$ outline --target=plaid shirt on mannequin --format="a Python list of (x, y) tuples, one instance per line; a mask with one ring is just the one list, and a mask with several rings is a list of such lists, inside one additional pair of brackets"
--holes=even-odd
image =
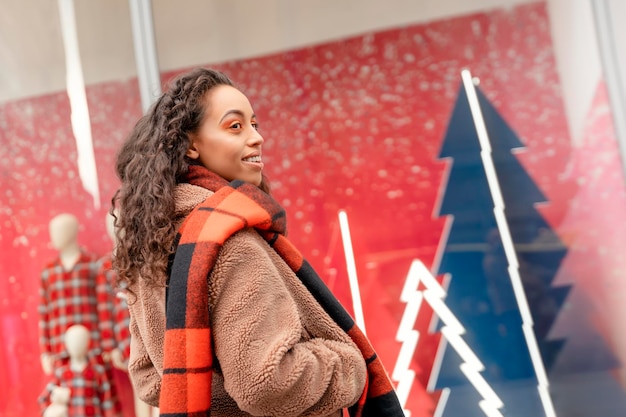
[(126, 294), (123, 290), (118, 290), (114, 307), (115, 318), (114, 327), (114, 332), (118, 347), (121, 351), (125, 360), (128, 360), (130, 356), (130, 341), (131, 337), (129, 328), (130, 322), (130, 315), (127, 303)]
[(115, 392), (109, 381), (105, 368), (101, 365), (90, 363), (83, 371), (75, 371), (70, 368), (69, 364), (61, 366), (55, 369), (53, 380), (48, 383), (38, 400), (42, 410), (51, 405), (51, 394), (55, 386), (66, 387), (70, 388), (70, 400), (68, 406), (68, 416), (86, 417), (121, 417), (121, 411), (120, 404), (116, 397)]
[(109, 287), (103, 283), (98, 283), (95, 258), (92, 254), (83, 251), (75, 266), (71, 270), (66, 271), (58, 258), (46, 265), (41, 274), (39, 313), (40, 317), (39, 323), (41, 352), (51, 354), (57, 359), (65, 357), (65, 347), (63, 343), (63, 335), (69, 327), (75, 324), (80, 324), (86, 327), (90, 332), (90, 356), (99, 355), (103, 351), (110, 351), (115, 345), (113, 334), (113, 319), (112, 315), (114, 295)]

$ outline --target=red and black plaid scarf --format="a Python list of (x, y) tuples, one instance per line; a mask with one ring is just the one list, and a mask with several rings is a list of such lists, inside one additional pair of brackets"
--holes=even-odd
[(367, 365), (367, 380), (363, 394), (357, 403), (349, 409), (349, 415), (357, 417), (399, 417), (404, 415), (390, 380), (380, 360), (366, 337), (312, 268), (285, 236), (286, 220), (284, 209), (267, 194), (252, 184), (236, 181), (229, 183), (201, 166), (190, 166), (187, 182), (215, 192), (190, 213), (179, 230), (177, 248), (172, 267), (167, 292), (166, 324), (163, 377), (160, 398), (160, 416), (210, 416), (213, 363), (211, 332), (208, 308), (208, 277), (216, 261), (219, 251), (229, 236), (244, 228), (255, 228), (291, 268), (323, 308), (352, 339), (360, 349)]

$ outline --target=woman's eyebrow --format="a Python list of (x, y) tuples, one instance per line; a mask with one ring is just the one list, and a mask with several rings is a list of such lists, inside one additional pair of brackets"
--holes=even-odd
[[(234, 109), (227, 111), (220, 120), (220, 123), (228, 116), (232, 114), (235, 114), (242, 118), (245, 118), (245, 114), (240, 110)], [(251, 119), (255, 119), (257, 115), (253, 114), (252, 114)]]

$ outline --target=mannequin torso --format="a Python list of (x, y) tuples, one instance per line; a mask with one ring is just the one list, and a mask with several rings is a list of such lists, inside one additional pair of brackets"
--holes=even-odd
[(96, 257), (82, 249), (78, 241), (79, 221), (73, 214), (63, 213), (51, 219), (49, 226), (51, 246), (58, 251), (58, 257), (46, 265), (42, 271), (41, 278), (39, 311), (40, 315), (40, 346), (42, 354), (42, 366), (46, 374), (52, 374), (55, 361), (68, 359), (62, 337), (66, 330), (74, 324), (81, 324), (90, 331), (90, 355), (97, 356), (103, 351), (108, 353), (114, 346), (112, 330), (113, 326), (108, 310), (111, 305), (101, 304), (100, 300), (113, 296), (108, 288), (98, 287), (97, 282)]

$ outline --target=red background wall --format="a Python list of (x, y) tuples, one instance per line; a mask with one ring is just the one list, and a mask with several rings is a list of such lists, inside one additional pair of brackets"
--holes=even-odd
[[(598, 198), (598, 187), (613, 190), (602, 203), (614, 207), (606, 216), (618, 223), (624, 214), (623, 177), (615, 173), (620, 164), (608, 114), (601, 118), (590, 109), (589, 137), (581, 150), (570, 146), (544, 3), (539, 3), (390, 30), (260, 58), (210, 65), (229, 74), (252, 100), (265, 138), (264, 159), (275, 197), (286, 206), (292, 239), (348, 308), (351, 302), (337, 215), (339, 209), (347, 212), (351, 228), (367, 331), (391, 373), (400, 347), (394, 338), (405, 305), (398, 300), (411, 259), (419, 258), (429, 267), (435, 258), (445, 219), (432, 216), (447, 164), (436, 159), (460, 81), (460, 70), (468, 67), (481, 81), (481, 88), (528, 147), (518, 157), (550, 202), (541, 212), (575, 254), (582, 230), (587, 230), (584, 249), (589, 262), (570, 256), (571, 268), (590, 267), (603, 256), (593, 244), (597, 222), (607, 223), (583, 208)], [(71, 130), (69, 100), (64, 92), (7, 103), (0, 106), (0, 176), (2, 183), (0, 214), (0, 393), (0, 416), (36, 415), (36, 397), (46, 383), (39, 364), (37, 302), (40, 269), (54, 254), (48, 243), (48, 221), (59, 212), (73, 212), (81, 221), (80, 241), (91, 251), (102, 255), (111, 248), (104, 226), (105, 213), (117, 184), (112, 168), (116, 149), (141, 113), (136, 80), (88, 86), (87, 91), (102, 202), (98, 210), (81, 186), (76, 161), (76, 150)], [(438, 335), (421, 338), (413, 365), (418, 374), (407, 407), (417, 415), (432, 415), (436, 398), (425, 392)], [(588, 174), (585, 162), (589, 156), (614, 169), (592, 188), (582, 179)], [(608, 224), (599, 230), (611, 236), (609, 249), (624, 247), (623, 239)], [(612, 338), (611, 314), (598, 314), (598, 325)], [(607, 303), (601, 275), (594, 284), (597, 304)], [(425, 329), (430, 315), (424, 308), (415, 328)], [(612, 303), (620, 303), (626, 290), (613, 283), (621, 292), (612, 295)], [(595, 108), (607, 109), (601, 86)]]

